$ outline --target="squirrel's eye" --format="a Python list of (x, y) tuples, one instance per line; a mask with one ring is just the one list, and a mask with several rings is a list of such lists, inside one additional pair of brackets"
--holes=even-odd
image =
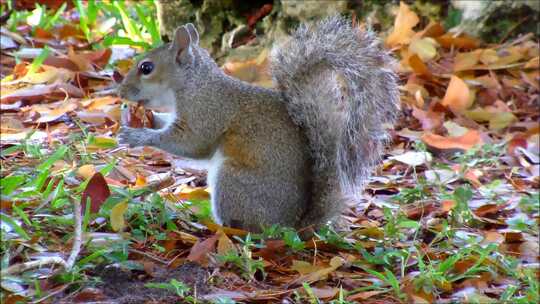
[(151, 73), (152, 72), (154, 68), (154, 64), (151, 62), (147, 61), (140, 64), (139, 69), (140, 73), (144, 74), (142, 75), (147, 75)]

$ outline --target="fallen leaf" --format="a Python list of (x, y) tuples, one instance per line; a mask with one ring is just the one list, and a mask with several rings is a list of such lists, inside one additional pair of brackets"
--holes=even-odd
[(385, 290), (374, 290), (370, 291), (360, 292), (350, 296), (348, 296), (346, 300), (349, 301), (354, 301), (365, 300), (372, 297), (386, 292)]
[(441, 208), (443, 212), (448, 212), (454, 208), (457, 204), (454, 200), (443, 200), (441, 203)]
[(462, 136), (468, 132), (468, 129), (464, 127), (463, 127), (456, 123), (452, 121), (447, 121), (443, 124), (449, 135), (454, 137), (461, 136)]
[(96, 172), (89, 181), (85, 189), (82, 194), (81, 198), (81, 202), (83, 206), (83, 210), (86, 210), (86, 204), (89, 198), (90, 200), (90, 211), (93, 213), (97, 213), (101, 206), (110, 195), (110, 191), (104, 177), (100, 172)]
[(84, 96), (84, 92), (80, 89), (70, 84), (64, 83), (55, 83), (57, 84), (43, 85), (35, 85), (31, 87), (18, 90), (10, 94), (5, 95), (3, 94), (0, 98), (0, 103), (12, 103), (19, 100), (26, 99), (24, 100), (38, 101), (42, 100), (47, 96), (54, 98), (60, 98), (71, 97), (80, 98)]
[(318, 299), (327, 300), (334, 298), (338, 293), (340, 289), (333, 287), (328, 287), (322, 288), (312, 287), (311, 289), (313, 293)]
[(198, 263), (203, 266), (207, 265), (208, 261), (207, 254), (214, 252), (219, 236), (218, 234), (214, 234), (213, 236), (203, 241), (199, 241), (192, 247), (188, 256), (186, 259), (189, 261)]
[(481, 54), (482, 54), (481, 50), (476, 50), (471, 52), (457, 53), (455, 57), (454, 58), (454, 62), (453, 71), (456, 72), (471, 70), (478, 66), (477, 65), (480, 59)]
[(325, 268), (325, 267), (317, 265), (313, 265), (312, 263), (304, 261), (298, 260), (293, 260), (290, 269), (294, 271), (296, 271), (302, 275), (304, 275), (312, 273), (320, 270)]
[(432, 38), (426, 38), (412, 39), (409, 46), (409, 51), (414, 54), (418, 55), (420, 59), (424, 62), (428, 61), (436, 57), (437, 53), (437, 49), (438, 43)]
[(77, 104), (76, 104), (72, 102), (66, 102), (62, 105), (58, 107), (54, 109), (46, 111), (39, 111), (39, 118), (34, 122), (37, 123), (48, 123), (56, 121), (58, 119), (65, 114), (74, 110), (77, 108)]
[(413, 106), (412, 114), (417, 120), (421, 122), (423, 130), (429, 131), (437, 129), (443, 125), (444, 117), (444, 113), (440, 112), (436, 112), (431, 110), (425, 111)]
[(506, 204), (488, 204), (481, 206), (473, 211), (473, 213), (480, 217), (484, 217), (495, 214), (503, 209), (508, 205)]
[(181, 193), (179, 194), (178, 195), (178, 199), (183, 200), (188, 200), (186, 201), (194, 200), (198, 201), (210, 199), (210, 195), (207, 190), (206, 188), (191, 188), (185, 187), (187, 188), (183, 188)]
[(454, 171), (450, 170), (440, 169), (436, 169), (438, 170), (427, 170), (424, 172), (426, 179), (427, 180), (431, 182), (435, 182), (443, 184), (448, 184), (453, 182), (457, 180), (458, 176), (456, 175)]
[(472, 104), (472, 100), (470, 100), (470, 92), (468, 87), (466, 83), (458, 77), (453, 74), (448, 86), (447, 90), (441, 104), (450, 108), (454, 113), (460, 113), (469, 108)]
[(87, 179), (91, 177), (96, 173), (95, 166), (91, 164), (87, 164), (82, 166), (77, 169), (77, 175), (83, 178), (83, 179)]
[(453, 149), (468, 150), (477, 145), (481, 144), (482, 140), (480, 136), (480, 132), (475, 130), (469, 130), (466, 134), (456, 137), (447, 137), (434, 134), (430, 132), (423, 134), (421, 138), (424, 143), (431, 147), (439, 149)]
[(127, 210), (128, 206), (128, 202), (129, 201), (125, 200), (121, 202), (116, 204), (111, 210), (110, 218), (113, 231), (117, 232), (122, 230), (125, 226), (125, 223), (124, 214)]
[(489, 121), (489, 129), (494, 130), (500, 130), (505, 128), (509, 126), (515, 121), (517, 120), (516, 116), (512, 113), (508, 112), (498, 112), (500, 113), (495, 113), (491, 119)]
[(421, 152), (409, 151), (401, 155), (389, 157), (389, 159), (392, 159), (414, 167), (430, 163), (432, 159), (432, 157), (430, 153), (426, 152)]
[(419, 23), (419, 17), (404, 2), (400, 2), (400, 6), (394, 24), (393, 30), (391, 34), (387, 37), (386, 42), (387, 46), (394, 47), (400, 45), (408, 44), (415, 33), (412, 29)]
[(416, 73), (420, 75), (431, 75), (431, 73), (428, 68), (422, 60), (417, 54), (413, 54), (413, 55), (409, 57), (409, 62), (408, 60), (409, 65), (413, 70)]
[(474, 49), (478, 47), (479, 41), (476, 39), (467, 35), (463, 34), (457, 37), (450, 33), (447, 33), (442, 35), (435, 38), (438, 43), (443, 47), (448, 48), (469, 49)]
[(232, 251), (236, 253), (237, 252), (236, 248), (233, 243), (229, 238), (226, 233), (223, 232), (223, 230), (218, 230), (217, 235), (218, 233), (219, 237), (217, 247), (217, 253), (221, 255), (224, 255)]
[(477, 169), (468, 169), (464, 174), (464, 178), (470, 182), (476, 188), (483, 186), (482, 185), (482, 184), (479, 180), (479, 176), (480, 178), (483, 174), (482, 171), (481, 171)]

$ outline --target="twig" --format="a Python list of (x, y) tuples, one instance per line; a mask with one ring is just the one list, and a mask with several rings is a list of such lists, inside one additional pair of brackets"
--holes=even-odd
[(17, 264), (11, 266), (1, 270), (0, 273), (2, 275), (7, 275), (19, 273), (23, 272), (30, 269), (39, 268), (46, 265), (54, 264), (62, 266), (65, 269), (69, 271), (72, 268), (77, 257), (80, 252), (82, 241), (82, 222), (81, 207), (80, 202), (76, 200), (72, 200), (74, 207), (74, 219), (75, 223), (74, 228), (74, 239), (72, 249), (69, 257), (67, 261), (60, 257), (49, 257), (33, 261)]
[(167, 265), (169, 265), (169, 262), (159, 258), (149, 253), (135, 249), (131, 249), (128, 251), (132, 252), (143, 255), (143, 256), (148, 257), (148, 258), (160, 263)]
[(80, 252), (82, 243), (82, 216), (81, 205), (78, 200), (72, 200), (74, 207), (74, 222), (75, 220), (74, 227), (74, 239), (72, 249), (69, 257), (66, 263), (66, 268), (69, 272), (74, 264), (76, 259)]
[(39, 268), (46, 265), (54, 264), (59, 265), (67, 269), (67, 265), (64, 259), (60, 257), (49, 257), (41, 259), (13, 265), (7, 268), (3, 269), (0, 273), (2, 276), (7, 275), (19, 273), (23, 272), (30, 269)]

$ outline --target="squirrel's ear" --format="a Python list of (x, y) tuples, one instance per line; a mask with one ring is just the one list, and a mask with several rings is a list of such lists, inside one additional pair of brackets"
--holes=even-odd
[(177, 56), (175, 57), (178, 62), (184, 62), (188, 61), (192, 58), (191, 43), (191, 38), (188, 30), (185, 26), (181, 26), (176, 29), (173, 40), (169, 49)]
[(197, 30), (193, 24), (192, 23), (188, 23), (184, 26), (188, 29), (190, 35), (191, 41), (193, 44), (198, 45), (199, 43), (199, 35)]

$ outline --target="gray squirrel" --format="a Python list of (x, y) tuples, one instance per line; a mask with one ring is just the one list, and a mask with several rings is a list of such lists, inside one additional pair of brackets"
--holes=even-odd
[(286, 42), (272, 50), (270, 68), (276, 89), (269, 89), (255, 86), (226, 75), (218, 66), (206, 50), (200, 47), (198, 32), (192, 24), (181, 26), (175, 32), (172, 42), (149, 51), (127, 74), (118, 90), (122, 98), (139, 102), (147, 108), (169, 108), (172, 113), (169, 119), (161, 115), (154, 116), (159, 129), (121, 127), (118, 137), (120, 142), (132, 146), (153, 146), (179, 156), (209, 160), (208, 183), (212, 190), (211, 197), (214, 220), (219, 224), (255, 232), (276, 224), (303, 230), (316, 229), (333, 221), (349, 200), (358, 200), (368, 175), (377, 163), (387, 138), (386, 127), (394, 122), (399, 111), (399, 96), (396, 76), (389, 66), (394, 60), (383, 48), (373, 32), (353, 27), (343, 17), (333, 16), (313, 24), (301, 25)]

